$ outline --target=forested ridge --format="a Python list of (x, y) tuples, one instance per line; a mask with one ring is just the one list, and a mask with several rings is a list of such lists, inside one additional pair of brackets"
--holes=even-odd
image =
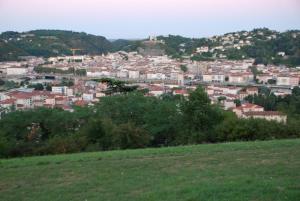
[[(234, 32), (208, 38), (195, 38), (183, 37), (178, 35), (158, 36), (156, 40), (164, 42), (159, 45), (161, 51), (172, 57), (178, 59), (190, 58), (196, 61), (212, 61), (216, 59), (223, 59), (238, 60), (250, 58), (255, 59), (255, 64), (265, 64), (286, 65), (290, 67), (295, 67), (300, 65), (300, 30), (290, 30), (283, 32), (279, 32), (263, 28), (245, 31)], [(127, 40), (121, 39), (110, 41), (104, 37), (80, 32), (57, 30), (36, 30), (27, 32), (18, 32), (8, 31), (0, 34), (0, 61), (11, 60), (16, 60), (23, 56), (45, 56), (43, 57), (55, 56), (72, 55), (71, 49), (75, 48), (80, 50), (76, 51), (76, 54), (88, 54), (92, 55), (120, 51), (138, 51), (146, 47), (143, 41), (148, 39), (132, 40)], [(208, 47), (209, 51), (201, 53), (197, 52), (197, 48)]]

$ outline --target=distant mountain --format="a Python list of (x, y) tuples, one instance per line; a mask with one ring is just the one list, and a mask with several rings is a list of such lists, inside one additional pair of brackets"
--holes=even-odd
[(48, 56), (71, 55), (72, 53), (71, 49), (81, 49), (76, 51), (76, 53), (81, 54), (99, 54), (106, 53), (112, 50), (112, 44), (105, 37), (88, 34), (82, 32), (78, 32), (55, 30), (34, 30), (36, 31), (22, 32), (23, 33), (15, 32), (5, 32), (0, 35), (0, 60), (16, 60), (20, 56), (29, 56), (27, 55), (50, 57)]

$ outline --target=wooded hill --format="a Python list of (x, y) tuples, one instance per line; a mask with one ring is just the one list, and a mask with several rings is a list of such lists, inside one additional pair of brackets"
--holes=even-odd
[[(168, 55), (178, 59), (189, 58), (198, 61), (208, 61), (218, 59), (223, 59), (238, 60), (250, 58), (254, 58), (256, 64), (275, 64), (277, 65), (284, 64), (291, 67), (300, 66), (300, 30), (291, 30), (284, 32), (273, 31), (266, 28), (256, 29), (250, 31), (244, 31), (234, 32), (208, 38), (189, 38), (176, 35), (158, 36), (157, 39), (164, 42), (160, 47), (159, 51), (164, 52)], [(9, 31), (0, 34), (0, 61), (9, 60), (15, 60), (22, 56), (29, 56), (27, 55), (50, 57), (48, 56), (70, 55), (73, 53), (70, 49), (75, 48), (80, 49), (76, 54), (100, 54), (109, 52), (124, 51), (135, 51), (147, 49), (148, 52), (153, 52), (150, 47), (145, 47), (144, 40), (121, 40), (109, 41), (104, 37), (78, 32), (55, 30), (36, 30), (22, 33)], [(203, 52), (197, 51), (197, 48), (208, 48), (208, 50)]]
[(112, 49), (112, 45), (105, 37), (88, 34), (82, 32), (78, 32), (55, 30), (35, 30), (37, 31), (32, 31), (20, 33), (16, 32), (5, 32), (0, 35), (0, 61), (7, 60), (16, 60), (20, 56), (40, 56), (47, 57), (51, 56), (70, 55), (72, 54), (71, 48), (80, 49), (75, 52), (78, 54), (99, 54), (106, 53)]

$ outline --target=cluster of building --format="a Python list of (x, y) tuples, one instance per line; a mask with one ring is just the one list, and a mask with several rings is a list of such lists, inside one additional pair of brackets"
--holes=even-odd
[[(51, 86), (51, 91), (36, 91), (25, 86), (22, 88), (8, 90), (0, 92), (0, 112), (5, 113), (14, 110), (21, 110), (30, 109), (38, 107), (59, 108), (71, 111), (73, 106), (77, 106), (92, 105), (101, 100), (101, 97), (106, 96), (107, 84), (99, 82), (95, 79), (102, 78), (112, 78), (127, 81), (132, 85), (136, 85), (141, 89), (148, 89), (147, 96), (159, 96), (165, 93), (170, 93), (187, 97), (190, 90), (194, 90), (199, 82), (205, 85), (205, 89), (212, 103), (221, 105), (224, 109), (233, 111), (241, 118), (263, 118), (269, 120), (274, 120), (282, 122), (286, 122), (286, 116), (276, 112), (269, 112), (258, 106), (254, 106), (245, 102), (246, 96), (258, 94), (258, 86), (277, 86), (277, 89), (272, 89), (275, 95), (283, 96), (289, 94), (292, 87), (299, 86), (300, 72), (298, 69), (292, 69), (284, 67), (256, 65), (257, 74), (253, 74), (253, 59), (233, 61), (223, 59), (214, 61), (207, 61), (195, 62), (188, 59), (182, 60), (176, 60), (166, 56), (143, 56), (135, 52), (118, 52), (105, 55), (91, 56), (85, 55), (75, 56), (53, 57), (46, 59), (34, 57), (26, 57), (23, 61), (17, 62), (4, 62), (0, 63), (0, 70), (2, 78), (9, 80), (13, 79), (17, 82), (17, 77), (30, 77), (29, 84), (39, 84)], [(35, 66), (41, 66), (45, 68), (53, 68), (65, 71), (71, 68), (84, 70), (86, 75), (58, 75), (52, 73), (53, 79), (45, 79), (46, 76), (33, 71)], [(61, 84), (60, 80), (66, 76), (73, 80), (73, 84), (67, 86)], [(203, 52), (208, 51), (207, 47), (202, 47), (198, 50)], [(228, 40), (235, 36), (228, 35)], [(243, 104), (240, 106), (236, 106), (238, 102)]]
[[(252, 96), (260, 94), (259, 93), (258, 87), (249, 86), (249, 87), (226, 86), (218, 85), (208, 85), (205, 89), (212, 103), (220, 105), (223, 109), (232, 111), (240, 118), (258, 118), (280, 122), (285, 123), (287, 119), (287, 115), (281, 113), (276, 111), (265, 111), (263, 107), (254, 104), (248, 103), (245, 100), (246, 97), (252, 95)], [(284, 94), (278, 94), (281, 95), (286, 95)]]
[[(67, 70), (71, 67), (75, 67), (77, 69), (84, 69), (86, 72), (86, 76), (92, 78), (100, 78), (104, 77), (109, 78), (115, 78), (123, 80), (144, 81), (150, 81), (163, 80), (170, 83), (177, 84), (175, 83), (183, 84), (184, 75), (180, 69), (180, 63), (176, 60), (171, 59), (167, 56), (143, 56), (135, 52), (119, 52), (115, 53), (111, 53), (107, 55), (97, 56), (83, 56), (57, 57), (49, 58), (47, 63), (44, 67), (54, 68), (58, 68), (63, 70)], [(76, 61), (78, 62), (71, 62)]]
[(238, 100), (242, 102), (244, 98), (250, 95), (257, 95), (258, 93), (258, 88), (256, 87), (241, 87), (231, 86), (211, 85), (207, 85), (205, 89), (208, 95), (212, 102), (216, 104), (216, 103), (220, 104), (227, 110), (235, 107), (236, 105), (236, 101)]
[(260, 73), (256, 76), (258, 83), (265, 84), (275, 83), (276, 85), (281, 86), (288, 86), (292, 87), (299, 86), (300, 78), (300, 73), (299, 69), (295, 68), (290, 68), (274, 66), (271, 65), (267, 66), (259, 65), (258, 64), (257, 69)]
[[(71, 87), (63, 86), (52, 86), (51, 92), (45, 90), (41, 91), (35, 90), (32, 88), (22, 88), (10, 90), (11, 91), (0, 92), (0, 108), (1, 115), (15, 110), (25, 110), (32, 109), (40, 107), (53, 108), (60, 108), (69, 111), (73, 111), (73, 106), (79, 106), (92, 105), (97, 102), (98, 102), (100, 97), (105, 96), (104, 92), (107, 88), (107, 84), (103, 83), (96, 83), (87, 81), (84, 85), (78, 87), (79, 83)], [(76, 95), (77, 92), (81, 95)]]
[(254, 75), (251, 69), (253, 65), (253, 60), (245, 60), (241, 61), (220, 61), (210, 62), (207, 66), (206, 70), (202, 72), (202, 81), (209, 83), (219, 83), (242, 84), (254, 84), (271, 85), (292, 87), (299, 86), (300, 80), (300, 73), (299, 69), (295, 68), (289, 68), (282, 66), (281, 67), (270, 65), (266, 66), (262, 65), (258, 65), (254, 68), (256, 68), (257, 74)]
[(229, 82), (227, 83), (243, 84), (252, 83), (254, 80), (254, 76), (250, 68), (253, 64), (254, 61), (251, 59), (248, 60), (236, 61), (221, 60), (212, 62), (207, 62), (207, 66), (206, 70), (202, 73), (202, 80), (203, 82), (222, 83)]
[[(227, 56), (224, 52), (227, 50), (232, 49), (236, 49), (238, 50), (245, 46), (249, 46), (253, 44), (255, 39), (259, 38), (261, 40), (266, 40), (266, 41), (270, 40), (275, 39), (279, 36), (277, 32), (269, 31), (265, 32), (261, 30), (257, 30), (259, 31), (254, 31), (250, 32), (246, 31), (231, 33), (226, 34), (221, 36), (215, 36), (208, 38), (206, 38), (207, 42), (207, 44), (216, 44), (214, 45), (204, 45), (197, 48), (195, 53), (192, 56), (195, 54), (203, 54), (208, 53), (212, 54), (212, 57), (215, 58), (225, 59), (228, 57)], [(278, 55), (282, 56), (283, 55), (284, 57), (285, 52), (278, 52)], [(181, 45), (184, 47), (185, 43)]]
[(14, 61), (0, 62), (0, 76), (11, 76), (26, 75), (32, 73), (35, 66), (37, 66), (42, 64), (46, 61), (43, 58), (31, 56), (25, 56), (27, 57), (23, 57), (23, 61)]

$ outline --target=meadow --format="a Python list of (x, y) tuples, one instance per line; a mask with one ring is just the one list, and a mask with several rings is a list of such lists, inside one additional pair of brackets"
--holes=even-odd
[(298, 201), (300, 197), (300, 139), (292, 139), (290, 140), (281, 140), (227, 143), (158, 148), (153, 148), (129, 150), (86, 153), (4, 159), (0, 159), (0, 200), (7, 201), (97, 201), (101, 200), (110, 201), (134, 200), (145, 201), (155, 200), (170, 201), (180, 200), (193, 201), (281, 201), (285, 200)]

